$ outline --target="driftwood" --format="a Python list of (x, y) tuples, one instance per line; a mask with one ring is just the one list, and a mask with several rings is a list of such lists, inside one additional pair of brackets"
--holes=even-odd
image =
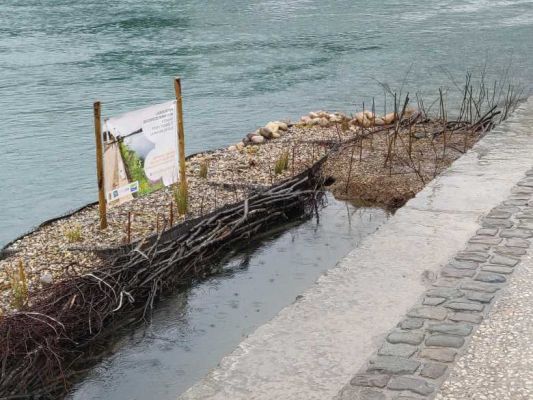
[(87, 355), (91, 344), (104, 334), (109, 334), (109, 327), (122, 321), (148, 320), (155, 303), (162, 293), (210, 272), (218, 259), (229, 249), (243, 245), (258, 234), (296, 217), (309, 217), (315, 212), (322, 197), (320, 189), (322, 185), (321, 169), (325, 156), (310, 169), (293, 178), (252, 195), (244, 201), (227, 206), (208, 215), (187, 222), (131, 245), (102, 252), (102, 264), (91, 273), (61, 281), (33, 295), (31, 307), (0, 318), (0, 398), (58, 398), (65, 394), (75, 378), (87, 368)]

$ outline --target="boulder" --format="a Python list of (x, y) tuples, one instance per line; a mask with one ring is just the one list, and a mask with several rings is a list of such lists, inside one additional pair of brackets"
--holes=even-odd
[(310, 119), (314, 119), (319, 118), (319, 114), (315, 112), (310, 112), (308, 115)]
[(284, 122), (280, 121), (276, 121), (276, 122), (278, 125), (280, 131), (287, 131), (288, 129), (288, 124)]
[(374, 121), (374, 125), (377, 126), (381, 126), (385, 125), (385, 122), (383, 118), (381, 117), (376, 117)]
[(237, 149), (238, 148), (234, 145), (232, 145), (228, 147), (228, 150), (231, 151), (236, 151)]
[(327, 127), (329, 124), (330, 123), (328, 119), (323, 117), (318, 120), (319, 121), (319, 125), (323, 127)]
[(383, 119), (386, 125), (391, 124), (395, 122), (397, 117), (395, 113), (393, 112), (391, 113), (389, 113), (384, 116)]
[(278, 133), (280, 132), (274, 132), (272, 135), (272, 139), (276, 139), (281, 137), (282, 136)]
[(305, 124), (308, 124), (311, 120), (312, 118), (308, 116), (302, 116), (300, 119), (301, 122)]
[(255, 135), (257, 136), (252, 136), (251, 139), (250, 139), (253, 144), (260, 144), (265, 142), (265, 137), (264, 137), (260, 135)]
[(265, 125), (265, 128), (269, 129), (272, 133), (277, 133), (279, 129), (279, 126), (277, 122), (269, 122), (269, 123)]
[(258, 133), (265, 138), (269, 139), (272, 138), (272, 134), (273, 134), (272, 130), (266, 127), (263, 127), (259, 129)]
[(245, 145), (244, 142), (240, 141), (242, 142), (237, 143), (236, 146), (236, 147), (239, 151), (243, 149)]
[(365, 117), (370, 120), (373, 120), (375, 118), (375, 114), (373, 112), (366, 110), (364, 112)]

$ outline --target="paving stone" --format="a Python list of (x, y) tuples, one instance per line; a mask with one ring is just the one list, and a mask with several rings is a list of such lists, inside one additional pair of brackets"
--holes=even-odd
[(452, 288), (432, 288), (434, 289), (429, 289), (426, 293), (427, 298), (428, 297), (442, 297), (450, 299), (462, 297), (464, 294), (460, 290)]
[(494, 236), (498, 233), (498, 229), (496, 228), (480, 228), (476, 233), (477, 235), (486, 236)]
[(533, 221), (529, 220), (521, 220), (517, 227), (519, 229), (525, 229), (532, 230), (533, 228)]
[(440, 278), (436, 281), (431, 284), (435, 287), (439, 287), (454, 288), (458, 286), (460, 282), (460, 280), (456, 278)]
[(505, 238), (520, 238), (525, 239), (533, 237), (533, 232), (532, 230), (520, 229), (505, 229), (500, 233), (500, 237)]
[(402, 321), (398, 325), (401, 329), (410, 330), (414, 329), (418, 329), (422, 327), (424, 323), (424, 319), (416, 318), (407, 318)]
[(354, 386), (375, 387), (384, 388), (390, 380), (390, 375), (374, 374), (358, 374), (351, 379), (350, 384)]
[(522, 200), (510, 199), (503, 202), (504, 205), (515, 206), (523, 206), (527, 205), (528, 201), (526, 200)]
[(433, 379), (437, 379), (444, 375), (447, 369), (447, 365), (438, 363), (429, 362), (424, 364), (420, 372), (420, 375), (424, 377)]
[(461, 289), (467, 290), (480, 291), (484, 292), (493, 293), (499, 290), (500, 286), (496, 284), (492, 284), (488, 283), (473, 281), (463, 281), (460, 285)]
[(490, 245), (475, 243), (470, 243), (465, 247), (464, 251), (471, 252), (485, 252), (491, 249), (491, 247)]
[(447, 267), (446, 267), (441, 270), (441, 276), (445, 277), (460, 278), (466, 277), (470, 277), (474, 276), (476, 270), (460, 269), (453, 268)]
[(427, 346), (442, 347), (461, 348), (464, 344), (464, 338), (459, 336), (439, 334), (433, 334), (426, 339), (425, 343)]
[(424, 395), (428, 395), (434, 392), (435, 386), (422, 379), (417, 378), (403, 377), (393, 377), (389, 382), (387, 387), (392, 390), (407, 390), (417, 394)]
[(527, 178), (523, 179), (517, 183), (517, 186), (533, 187), (533, 179), (532, 179)]
[(378, 355), (389, 356), (403, 357), (408, 358), (412, 356), (418, 348), (414, 346), (407, 344), (399, 343), (401, 344), (393, 344), (385, 342), (378, 351)]
[(526, 254), (526, 249), (521, 247), (520, 247), (499, 246), (494, 248), (495, 253), (505, 256), (514, 256), (519, 257), (525, 254)]
[(482, 271), (478, 273), (474, 279), (477, 281), (492, 283), (501, 283), (506, 282), (507, 279), (502, 275), (491, 272), (488, 272)]
[(481, 252), (459, 252), (456, 256), (455, 258), (462, 261), (467, 261), (484, 262), (488, 259), (489, 255), (487, 253)]
[(462, 312), (455, 312), (457, 313), (452, 313), (449, 317), (450, 320), (460, 322), (467, 322), (471, 323), (480, 324), (483, 319), (483, 316), (479, 314), (466, 313)]
[(499, 205), (495, 207), (494, 206), (493, 210), (498, 210), (505, 211), (509, 212), (513, 214), (518, 212), (521, 210), (520, 208), (516, 206), (506, 205)]
[(425, 297), (423, 300), (423, 305), (425, 305), (434, 306), (439, 305), (446, 301), (446, 298), (440, 297)]
[(531, 197), (531, 195), (526, 193), (514, 193), (507, 199), (512, 200), (517, 200), (528, 201)]
[(428, 359), (435, 361), (444, 362), (453, 362), (458, 351), (452, 349), (446, 348), (424, 348), (419, 354), (420, 357)]
[(472, 325), (467, 324), (463, 323), (449, 323), (445, 322), (443, 323), (433, 323), (429, 325), (428, 330), (431, 333), (437, 333), (455, 335), (463, 336), (467, 336), (471, 333), (473, 328)]
[(412, 374), (419, 368), (420, 362), (410, 359), (400, 357), (388, 356), (380, 356), (370, 361), (368, 368), (368, 372), (377, 372), (385, 374), (395, 374), (399, 375), (404, 374)]
[(506, 239), (505, 245), (507, 246), (514, 247), (528, 248), (529, 246), (529, 241), (526, 240), (521, 238), (515, 238), (517, 237), (513, 238)]
[(423, 341), (424, 333), (420, 331), (404, 331), (406, 332), (398, 331), (394, 331), (387, 336), (387, 340), (389, 343), (396, 344), (401, 343), (415, 345), (419, 344)]
[(482, 220), (481, 226), (487, 228), (509, 228), (513, 226), (513, 224), (510, 220), (493, 218), (484, 217)]
[(338, 400), (385, 400), (388, 398), (381, 391), (363, 387), (353, 386), (347, 386), (339, 393), (339, 396), (335, 398)]
[[(492, 209), (487, 215), (488, 218), (503, 219), (507, 219), (511, 217), (513, 213), (499, 209)], [(517, 194), (520, 195), (524, 195), (522, 194)], [(529, 199), (529, 196), (526, 197)]]
[(523, 212), (518, 214), (517, 213), (516, 218), (519, 220), (529, 220), (533, 219), (533, 212)]
[(432, 319), (437, 320), (443, 320), (446, 318), (448, 311), (441, 307), (436, 307), (422, 306), (420, 307), (415, 307), (410, 310), (407, 314), (409, 317), (420, 318)]
[(477, 262), (472, 261), (452, 260), (448, 265), (451, 267), (459, 269), (476, 269), (479, 265), (479, 263)]
[(494, 297), (494, 294), (485, 293), (481, 292), (467, 292), (466, 294), (466, 298), (472, 301), (477, 301), (483, 303), (490, 303)]
[(445, 307), (449, 308), (455, 311), (482, 311), (484, 307), (483, 305), (476, 303), (466, 302), (462, 302), (454, 301), (456, 302), (451, 302), (445, 305)]
[(421, 398), (419, 397), (408, 396), (400, 395), (401, 396), (394, 397), (393, 400), (421, 400)]
[(503, 239), (498, 237), (477, 236), (473, 236), (469, 241), (469, 243), (477, 244), (496, 245), (497, 245), (502, 242)]
[(497, 264), (514, 267), (519, 261), (519, 259), (514, 258), (497, 254), (490, 259), (491, 264)]
[(481, 268), (484, 271), (493, 272), (497, 273), (508, 274), (512, 273), (514, 270), (514, 268), (510, 267), (497, 265), (493, 265), (489, 264), (490, 265), (486, 265)]

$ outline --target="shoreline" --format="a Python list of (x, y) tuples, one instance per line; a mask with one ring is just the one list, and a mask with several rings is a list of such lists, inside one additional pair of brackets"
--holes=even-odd
[[(403, 108), (401, 114), (394, 114), (390, 123), (385, 123), (386, 117), (361, 112), (353, 116), (320, 112), (302, 117), (300, 123), (288, 126), (276, 138), (269, 126), (247, 136), (250, 145), (239, 144), (192, 157), (188, 161), (187, 173), (189, 182), (190, 212), (177, 218), (173, 227), (166, 231), (165, 213), (172, 204), (172, 188), (166, 188), (111, 209), (108, 216), (109, 228), (104, 232), (98, 230), (98, 213), (96, 207), (89, 207), (63, 220), (57, 220), (15, 243), (11, 248), (20, 251), (0, 261), (1, 272), (18, 270), (20, 279), (12, 289), (19, 289), (22, 282), (26, 297), (18, 307), (8, 303), (11, 293), (4, 288), (2, 297), (5, 314), (0, 320), (0, 330), (10, 329), (23, 321), (28, 312), (36, 311), (60, 325), (66, 311), (70, 327), (59, 337), (54, 328), (52, 354), (74, 351), (61, 342), (84, 342), (94, 334), (86, 320), (78, 321), (80, 315), (85, 315), (87, 296), (99, 304), (99, 329), (106, 329), (106, 319), (137, 310), (136, 299), (145, 300), (143, 318), (164, 288), (170, 289), (184, 277), (182, 272), (172, 275), (182, 261), (192, 268), (193, 276), (205, 276), (203, 264), (226, 246), (238, 240), (250, 240), (265, 227), (263, 221), (269, 221), (297, 210), (314, 213), (317, 208), (317, 197), (325, 184), (331, 192), (355, 198), (352, 187), (360, 188), (357, 198), (377, 203), (389, 193), (392, 207), (401, 206), (464, 152), (456, 147), (461, 143), (465, 152), (493, 126), (492, 116), (470, 124), (462, 123), (459, 128), (447, 128), (453, 121), (432, 119), (420, 111)], [(280, 209), (256, 221), (247, 218), (248, 198), (260, 214), (266, 211), (261, 205), (282, 201)], [(216, 235), (212, 254), (204, 249), (203, 236), (194, 236), (206, 229), (207, 238), (211, 228)], [(237, 229), (232, 228), (228, 239), (218, 223), (230, 216)], [(87, 231), (78, 228), (84, 247), (78, 241), (66, 240), (77, 223), (82, 225)], [(132, 213), (140, 215), (128, 229), (128, 241), (124, 241), (124, 216), (130, 218)], [(110, 259), (101, 258), (98, 253), (108, 247), (121, 250)], [(5, 350), (27, 345), (14, 338), (6, 339)], [(118, 281), (111, 281), (110, 294), (101, 283), (116, 275)], [(7, 363), (31, 362), (7, 354)], [(162, 235), (175, 230), (182, 236), (171, 235), (168, 240), (160, 242)], [(266, 139), (259, 146), (251, 141), (259, 134)], [(319, 173), (319, 182), (313, 183), (312, 170)], [(211, 213), (213, 225), (205, 224), (205, 217)], [(155, 264), (165, 279), (157, 277), (159, 272), (150, 272)], [(41, 328), (27, 321), (29, 331)], [(240, 226), (243, 221), (251, 226), (249, 231)], [(187, 240), (189, 236), (195, 244), (191, 250)], [(195, 216), (199, 222), (188, 227), (187, 221), (195, 221)], [(52, 379), (58, 379), (54, 372), (48, 371)], [(139, 274), (149, 274), (139, 281)], [(152, 241), (144, 241), (152, 233)], [(153, 286), (145, 287), (154, 278)], [(25, 378), (11, 384), (19, 385)], [(71, 315), (73, 305), (77, 311)], [(21, 261), (22, 256), (31, 261)]]

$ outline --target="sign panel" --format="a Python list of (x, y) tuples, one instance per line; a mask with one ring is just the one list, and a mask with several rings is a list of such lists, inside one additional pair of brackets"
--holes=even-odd
[(128, 201), (135, 197), (145, 195), (163, 187), (177, 182), (179, 178), (179, 158), (176, 119), (176, 100), (171, 101), (105, 119), (102, 125), (102, 129), (104, 140), (104, 178), (106, 198), (107, 203), (111, 205), (118, 204)]

